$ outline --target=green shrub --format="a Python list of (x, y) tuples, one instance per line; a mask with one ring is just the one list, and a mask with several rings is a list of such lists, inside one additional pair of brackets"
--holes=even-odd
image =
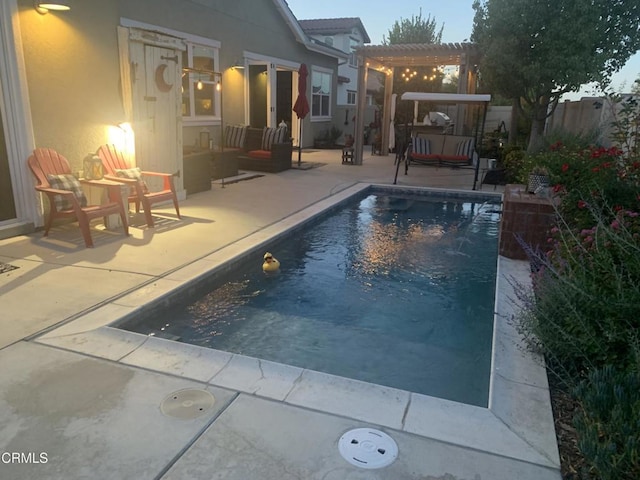
[(553, 228), (548, 239), (548, 251), (531, 253), (538, 270), (532, 276), (534, 291), (520, 291), (524, 307), (519, 319), (520, 326), (549, 359), (564, 371), (558, 373), (566, 379), (591, 369), (613, 364), (626, 368), (634, 363), (640, 336), (640, 216), (636, 211), (620, 210), (611, 221), (605, 220), (596, 212), (592, 212), (593, 228), (576, 231), (565, 225)]
[(556, 128), (545, 134), (543, 140), (543, 144), (546, 150), (550, 150), (552, 146), (560, 144), (572, 150), (582, 150), (587, 149), (591, 146), (600, 144), (601, 131), (597, 128), (577, 133), (572, 132), (562, 128)]
[(568, 386), (574, 386), (573, 395), (580, 403), (581, 409), (575, 420), (581, 451), (601, 479), (640, 479), (640, 297), (640, 121), (640, 106), (637, 101), (620, 98), (621, 107), (613, 122), (615, 147), (585, 147), (581, 138), (559, 137), (547, 150), (534, 155), (519, 157), (516, 163), (521, 180), (534, 165), (545, 167), (549, 173), (558, 207), (556, 225), (552, 228), (545, 248), (538, 252), (529, 251), (532, 264), (533, 290), (516, 285), (516, 293), (523, 307), (516, 319), (517, 325), (529, 343), (545, 355), (548, 367)]
[(578, 434), (578, 447), (595, 470), (599, 478), (605, 480), (636, 480), (640, 478), (640, 375), (636, 372), (620, 372), (609, 365), (590, 373), (586, 379), (579, 384), (574, 393), (581, 406), (573, 421)]
[(522, 172), (525, 167), (525, 159), (526, 153), (522, 147), (517, 145), (507, 145), (502, 152), (502, 165), (506, 170), (506, 178), (508, 183), (521, 183)]

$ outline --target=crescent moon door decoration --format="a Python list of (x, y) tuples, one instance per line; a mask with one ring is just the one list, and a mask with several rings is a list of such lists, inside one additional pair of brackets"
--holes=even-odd
[(155, 71), (155, 82), (158, 89), (162, 92), (168, 92), (172, 89), (173, 85), (166, 82), (164, 77), (164, 73), (168, 65), (166, 64), (160, 64)]

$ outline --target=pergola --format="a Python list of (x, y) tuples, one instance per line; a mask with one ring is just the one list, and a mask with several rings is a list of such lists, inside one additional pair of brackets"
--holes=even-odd
[[(382, 133), (381, 154), (386, 155), (389, 149), (390, 111), (393, 83), (394, 67), (434, 67), (444, 65), (457, 65), (459, 69), (458, 93), (476, 93), (476, 67), (479, 57), (479, 53), (476, 43), (448, 43), (446, 44), (420, 44), (372, 45), (362, 46), (357, 49), (358, 61), (358, 92), (366, 92), (368, 70), (373, 69), (385, 73), (385, 91), (382, 124)], [(366, 104), (366, 95), (358, 95), (355, 131), (355, 139), (364, 139), (364, 112)], [(363, 145), (361, 141), (355, 141), (354, 164), (362, 164)], [(459, 119), (463, 116), (465, 107), (461, 105), (458, 109)]]

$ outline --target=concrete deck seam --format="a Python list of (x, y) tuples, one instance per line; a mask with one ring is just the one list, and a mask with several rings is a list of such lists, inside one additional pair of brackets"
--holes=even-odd
[(401, 428), (404, 432), (405, 428), (406, 418), (409, 412), (412, 401), (413, 395), (413, 393), (410, 393), (409, 397), (402, 416), (401, 423)]
[[(67, 348), (55, 345), (41, 343), (36, 340), (32, 342), (39, 346), (69, 353), (75, 354), (94, 359), (119, 365), (124, 368), (130, 368), (151, 373), (162, 375), (177, 379), (189, 381), (200, 384), (204, 387), (208, 387), (209, 386), (235, 393), (233, 394), (245, 393), (238, 390), (215, 384), (195, 378), (177, 374), (170, 372), (132, 364), (123, 363), (119, 360), (115, 360)], [(124, 358), (134, 351), (128, 353)], [(268, 397), (259, 397), (263, 399)]]
[(523, 381), (518, 381), (507, 377), (501, 373), (497, 371), (492, 372), (497, 376), (501, 377), (504, 380), (512, 384), (526, 386), (542, 390), (543, 391), (549, 391), (549, 388), (544, 386), (539, 385), (535, 385), (535, 384)]
[(228, 409), (239, 396), (239, 392), (235, 392), (235, 393), (227, 404), (214, 415), (212, 417), (193, 437), (190, 441), (186, 443), (183, 447), (163, 468), (153, 480), (161, 480), (162, 478), (198, 440), (215, 422), (220, 416), (224, 412)]
[[(499, 453), (489, 450), (484, 450), (466, 445), (455, 443), (451, 441), (427, 435), (422, 435), (406, 430), (401, 430), (388, 426), (343, 415), (339, 413), (323, 411), (312, 407), (287, 402), (284, 400), (280, 401), (275, 399), (245, 392), (239, 394), (258, 398), (262, 400), (274, 403), (281, 403), (291, 407), (311, 412), (318, 413), (344, 419), (352, 422), (356, 425), (360, 425), (379, 429), (386, 432), (396, 432), (418, 438), (428, 439), (443, 444), (470, 451), (479, 452), (479, 453), (518, 462), (525, 464), (544, 468), (553, 471), (557, 471), (560, 467), (558, 464), (557, 467), (537, 463), (514, 456)], [(556, 465), (550, 459), (549, 464)], [(541, 456), (548, 459), (546, 455)]]
[[(100, 308), (112, 303), (117, 304), (117, 300), (146, 286), (161, 278), (162, 277), (151, 277), (150, 279), (140, 284), (134, 286), (124, 291), (95, 304), (70, 316), (65, 318), (59, 322), (36, 332), (23, 338), (25, 340), (30, 341), (59, 328), (80, 318)], [(143, 276), (147, 274), (139, 274)]]
[(290, 404), (287, 400), (289, 396), (300, 383), (301, 383), (304, 372), (308, 369), (302, 369), (300, 373), (296, 379), (292, 382), (292, 386), (291, 387), (284, 397), (282, 401), (284, 403)]
[(213, 385), (214, 385), (218, 386), (213, 382), (216, 376), (217, 376), (225, 370), (231, 362), (236, 355), (237, 354), (233, 354), (231, 355), (230, 355), (226, 363), (211, 377), (207, 380), (207, 383)]
[[(116, 360), (115, 361), (115, 362), (120, 363), (127, 357), (135, 352), (142, 347), (148, 342), (151, 337), (147, 335), (142, 343), (141, 343), (130, 351), (125, 354)], [(182, 378), (186, 378), (188, 377), (184, 377)], [(130, 365), (133, 366), (135, 365)], [(163, 373), (165, 372), (160, 372)]]
[(489, 410), (497, 420), (501, 423), (510, 431), (519, 438), (526, 444), (534, 451), (540, 455), (548, 460), (550, 464), (554, 465), (560, 468), (560, 464), (550, 457), (546, 452), (541, 450), (534, 445), (524, 437), (516, 431), (504, 420), (493, 410), (489, 409)]

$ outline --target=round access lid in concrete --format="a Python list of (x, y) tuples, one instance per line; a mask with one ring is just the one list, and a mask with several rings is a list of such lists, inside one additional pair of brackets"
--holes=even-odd
[(350, 463), (361, 468), (370, 469), (382, 468), (388, 466), (397, 458), (398, 452), (398, 448), (396, 442), (389, 436), (385, 433), (379, 430), (366, 428), (361, 428), (347, 431), (340, 439), (338, 443), (339, 450), (342, 456)]
[(204, 414), (215, 404), (215, 398), (209, 391), (198, 389), (183, 389), (170, 394), (162, 402), (160, 408), (162, 413), (166, 415), (182, 419), (192, 419)]

